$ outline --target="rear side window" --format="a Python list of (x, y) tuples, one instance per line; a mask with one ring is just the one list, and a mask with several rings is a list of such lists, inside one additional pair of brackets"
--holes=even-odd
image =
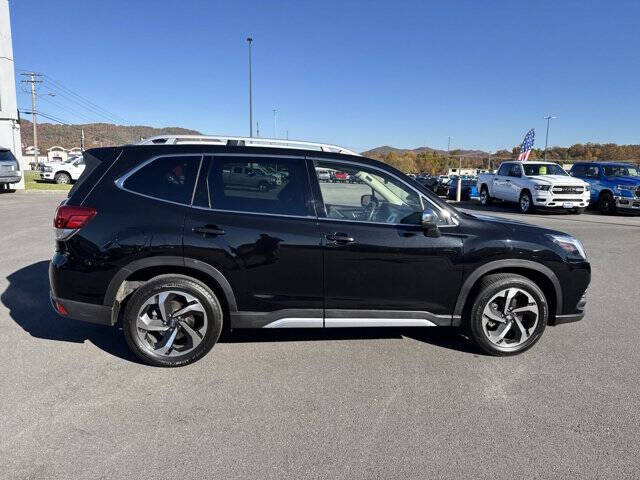
[(586, 169), (587, 169), (586, 165), (574, 165), (571, 169), (570, 173), (572, 176), (579, 177), (585, 177), (586, 175)]
[(498, 172), (498, 175), (503, 176), (507, 176), (512, 164), (502, 164)]
[(202, 156), (169, 156), (158, 158), (131, 174), (123, 183), (123, 188), (141, 194), (155, 198), (182, 204), (190, 204)]
[(209, 195), (203, 195), (209, 208), (242, 212), (304, 216), (308, 215), (308, 203), (309, 197), (308, 176), (304, 159), (280, 157), (222, 156), (213, 156), (204, 187)]

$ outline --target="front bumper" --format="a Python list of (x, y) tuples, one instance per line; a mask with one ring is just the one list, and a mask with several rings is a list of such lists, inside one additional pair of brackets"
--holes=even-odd
[(583, 319), (585, 315), (586, 303), (586, 297), (587, 296), (583, 295), (576, 306), (574, 313), (558, 315), (556, 315), (554, 320), (553, 325), (557, 325), (561, 324), (574, 322), (579, 321)]
[[(53, 310), (59, 315), (81, 321), (103, 325), (113, 326), (112, 315), (112, 309), (107, 306), (74, 301), (57, 298), (50, 291), (50, 303)], [(61, 314), (61, 310), (67, 312)], [(59, 308), (61, 305), (62, 309)]]
[(533, 192), (532, 196), (534, 205), (538, 207), (555, 208), (564, 208), (568, 209), (575, 208), (585, 208), (589, 205), (590, 197), (589, 191), (577, 194), (555, 194), (551, 191), (545, 191), (542, 190)]
[(640, 210), (640, 197), (635, 197), (615, 196), (616, 207), (620, 209)]
[(20, 175), (14, 175), (12, 176), (4, 176), (0, 177), (0, 183), (3, 184), (11, 184), (18, 183), (22, 180)]

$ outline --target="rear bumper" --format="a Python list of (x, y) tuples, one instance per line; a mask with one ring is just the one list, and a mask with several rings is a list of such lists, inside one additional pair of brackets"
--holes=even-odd
[(577, 305), (574, 313), (558, 315), (556, 315), (554, 320), (553, 325), (557, 325), (561, 324), (574, 322), (579, 321), (583, 319), (585, 315), (586, 303), (586, 297), (582, 296)]
[(19, 183), (21, 179), (21, 175), (14, 176), (16, 175), (12, 176), (6, 176), (0, 177), (0, 183), (3, 184), (8, 184)]
[[(57, 314), (63, 316), (77, 320), (96, 324), (113, 326), (112, 317), (112, 309), (108, 306), (92, 304), (57, 298), (50, 291), (50, 302), (53, 309)], [(58, 309), (58, 305), (62, 306), (67, 313), (63, 315)]]

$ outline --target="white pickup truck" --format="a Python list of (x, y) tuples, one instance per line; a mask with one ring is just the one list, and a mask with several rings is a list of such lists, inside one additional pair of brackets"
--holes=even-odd
[(549, 162), (525, 161), (510, 161), (502, 163), (496, 173), (482, 173), (478, 175), (477, 186), (482, 204), (486, 205), (495, 199), (510, 202), (517, 202), (522, 213), (530, 213), (537, 207), (564, 209), (569, 210), (573, 213), (582, 213), (588, 205), (590, 199), (589, 184), (579, 179), (572, 177), (558, 164)]
[(53, 181), (58, 184), (68, 184), (79, 179), (85, 168), (85, 163), (82, 156), (70, 159), (65, 162), (48, 162), (41, 165), (40, 169), (41, 173), (40, 174), (41, 180), (48, 181)]

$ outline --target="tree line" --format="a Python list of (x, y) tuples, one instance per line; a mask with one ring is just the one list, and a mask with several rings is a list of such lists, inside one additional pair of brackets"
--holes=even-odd
[[(419, 152), (409, 151), (396, 152), (392, 151), (386, 153), (368, 152), (367, 156), (383, 161), (405, 172), (412, 173), (424, 172), (432, 174), (436, 174), (444, 172), (451, 168), (459, 167), (462, 161), (462, 168), (495, 169), (502, 160), (516, 159), (520, 152), (520, 147), (516, 146), (509, 150), (498, 150), (495, 154), (477, 155), (467, 155), (463, 152), (455, 150), (451, 151), (449, 155), (436, 151)], [(552, 147), (547, 149), (547, 160), (562, 163), (570, 163), (581, 160), (594, 161), (622, 161), (634, 163), (640, 163), (640, 145), (624, 145), (588, 143), (586, 144), (576, 144), (569, 147)], [(538, 148), (531, 151), (529, 160), (541, 160), (544, 156), (544, 150)]]

